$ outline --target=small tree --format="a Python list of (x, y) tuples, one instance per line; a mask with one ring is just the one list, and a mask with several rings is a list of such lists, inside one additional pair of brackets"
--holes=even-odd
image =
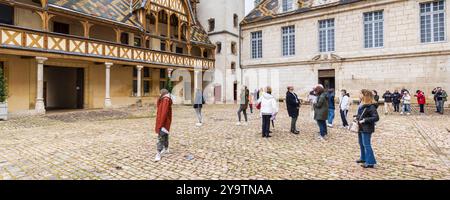
[(171, 78), (167, 77), (164, 85), (164, 89), (166, 89), (171, 93), (172, 93), (173, 87), (173, 82), (169, 79)]
[(0, 103), (1, 103), (5, 102), (8, 96), (7, 86), (6, 79), (3, 72), (2, 68), (0, 68)]

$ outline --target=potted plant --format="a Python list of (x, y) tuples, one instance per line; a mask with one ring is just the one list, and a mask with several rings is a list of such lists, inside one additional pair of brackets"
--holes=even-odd
[(0, 120), (7, 120), (8, 112), (7, 98), (8, 96), (7, 86), (6, 79), (3, 72), (2, 68), (0, 68)]

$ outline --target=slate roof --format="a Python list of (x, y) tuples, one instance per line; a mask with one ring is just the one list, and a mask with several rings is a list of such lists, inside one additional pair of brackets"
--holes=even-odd
[[(301, 13), (307, 12), (315, 9), (315, 7), (311, 7), (313, 0), (297, 0), (304, 6), (299, 6), (299, 8), (293, 11), (288, 12), (284, 13), (279, 13), (280, 8), (281, 4), (281, 0), (262, 0), (243, 20), (241, 23), (243, 25), (260, 21), (272, 19), (284, 16)], [(342, 5), (347, 4), (363, 1), (365, 0), (340, 0), (334, 3), (330, 3), (329, 5), (321, 6), (323, 8)]]
[[(147, 0), (141, 1), (134, 1), (133, 7), (130, 7), (130, 0), (48, 0), (49, 7), (51, 7), (79, 13), (93, 17), (99, 18), (121, 23), (130, 26), (140, 29), (142, 28), (135, 14), (132, 13), (136, 5), (140, 5), (143, 6)], [(207, 34), (201, 26), (199, 22), (192, 25), (191, 31), (192, 41), (198, 43), (209, 45), (213, 45), (212, 44), (209, 39)], [(191, 1), (187, 1), (191, 12), (192, 13), (190, 2)], [(194, 21), (197, 22), (196, 18)]]

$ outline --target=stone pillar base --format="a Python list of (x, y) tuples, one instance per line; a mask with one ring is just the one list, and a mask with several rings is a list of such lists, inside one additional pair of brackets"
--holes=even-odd
[(44, 104), (43, 100), (37, 100), (35, 106), (35, 113), (38, 114), (45, 114), (46, 112), (45, 108), (45, 104)]
[(104, 106), (104, 108), (112, 108), (112, 104), (111, 99), (105, 99)]

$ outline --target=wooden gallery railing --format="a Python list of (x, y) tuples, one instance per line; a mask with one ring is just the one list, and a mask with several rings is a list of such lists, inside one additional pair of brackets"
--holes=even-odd
[(38, 51), (52, 53), (71, 55), (78, 55), (109, 59), (151, 64), (184, 67), (189, 68), (200, 67), (203, 69), (209, 69), (214, 68), (214, 60), (172, 53), (164, 52), (114, 43), (110, 42), (76, 36), (40, 31), (2, 24), (0, 24), (0, 47), (7, 48)]

